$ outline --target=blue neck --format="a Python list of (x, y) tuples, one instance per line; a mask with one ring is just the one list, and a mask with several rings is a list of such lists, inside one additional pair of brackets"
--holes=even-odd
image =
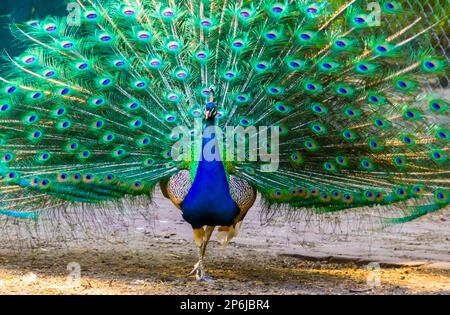
[[(215, 124), (214, 120), (207, 120), (205, 126), (203, 134), (202, 142), (202, 146), (201, 159), (199, 163), (196, 175), (197, 179), (199, 172), (206, 172), (210, 176), (215, 178), (216, 185), (226, 185), (228, 191), (228, 182), (225, 171), (223, 163), (221, 159), (221, 152), (220, 152), (216, 135), (214, 128)], [(195, 178), (194, 181), (195, 184)]]
[(230, 195), (228, 181), (224, 166), (220, 156), (220, 151), (218, 146), (215, 132), (205, 132), (208, 127), (210, 129), (214, 127), (214, 120), (207, 121), (203, 135), (201, 159), (199, 162), (196, 174), (191, 187), (181, 206), (184, 218), (195, 227), (207, 225), (231, 225), (234, 219), (239, 212), (238, 207), (232, 199)]

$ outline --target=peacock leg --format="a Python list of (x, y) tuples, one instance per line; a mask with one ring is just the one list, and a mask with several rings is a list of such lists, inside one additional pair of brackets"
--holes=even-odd
[(199, 250), (199, 261), (195, 264), (193, 269), (189, 275), (195, 275), (197, 281), (202, 282), (213, 282), (213, 279), (207, 276), (204, 270), (204, 265), (203, 263), (206, 251), (206, 247), (215, 228), (214, 226), (208, 226), (204, 229), (202, 228), (198, 229), (194, 229), (194, 234), (195, 240)]

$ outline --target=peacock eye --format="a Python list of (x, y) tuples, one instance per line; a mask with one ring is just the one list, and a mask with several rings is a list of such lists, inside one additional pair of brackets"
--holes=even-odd
[(86, 18), (89, 19), (93, 19), (97, 18), (97, 14), (95, 13), (90, 13), (86, 15)]
[(302, 33), (300, 36), (300, 38), (304, 40), (308, 40), (312, 38), (311, 37), (310, 35), (306, 33)]
[(365, 19), (361, 17), (355, 17), (354, 20), (355, 23), (360, 24), (361, 24), (365, 23)]

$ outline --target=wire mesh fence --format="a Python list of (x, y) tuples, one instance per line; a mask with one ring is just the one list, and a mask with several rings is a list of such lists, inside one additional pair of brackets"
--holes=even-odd
[[(438, 49), (447, 61), (449, 64), (450, 60), (450, 21), (449, 17), (450, 11), (450, 0), (406, 0), (405, 3), (411, 10), (413, 10), (423, 17), (426, 22), (430, 25), (441, 21), (435, 26), (431, 32), (432, 36), (431, 40), (434, 47)], [(439, 84), (442, 89), (446, 89), (450, 88), (449, 71), (440, 76), (439, 79)]]

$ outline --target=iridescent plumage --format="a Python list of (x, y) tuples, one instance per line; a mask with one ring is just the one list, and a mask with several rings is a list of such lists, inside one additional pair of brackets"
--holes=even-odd
[[(449, 100), (429, 85), (447, 71), (447, 58), (432, 49), (435, 44), (430, 36), (448, 16), (448, 11), (428, 22), (398, 1), (381, 1), (380, 12), (369, 12), (365, 1), (270, 1), (208, 0), (154, 1), (78, 0), (81, 11), (80, 25), (68, 26), (66, 19), (49, 18), (11, 26), (12, 32), (27, 49), (20, 57), (5, 56), (11, 61), (0, 76), (0, 214), (15, 217), (33, 217), (69, 204), (98, 206), (119, 203), (125, 198), (151, 195), (155, 186), (160, 182), (165, 194), (178, 206), (195, 229), (203, 252), (212, 231), (208, 224), (218, 225), (231, 236), (259, 193), (267, 209), (287, 213), (309, 209), (322, 213), (366, 206), (382, 206), (386, 217), (390, 217), (390, 204), (405, 210), (404, 217), (390, 218), (392, 222), (404, 222), (444, 207), (449, 204)], [(269, 152), (279, 151), (278, 165), (274, 169), (264, 159), (224, 160), (225, 152), (216, 152), (222, 158), (212, 163), (173, 159), (172, 147), (179, 139), (173, 128), (181, 126), (194, 131), (194, 120), (203, 117), (212, 107), (217, 112), (209, 124), (216, 127), (239, 126), (244, 128), (276, 126), (280, 136), (279, 148), (269, 142), (263, 148)]]

